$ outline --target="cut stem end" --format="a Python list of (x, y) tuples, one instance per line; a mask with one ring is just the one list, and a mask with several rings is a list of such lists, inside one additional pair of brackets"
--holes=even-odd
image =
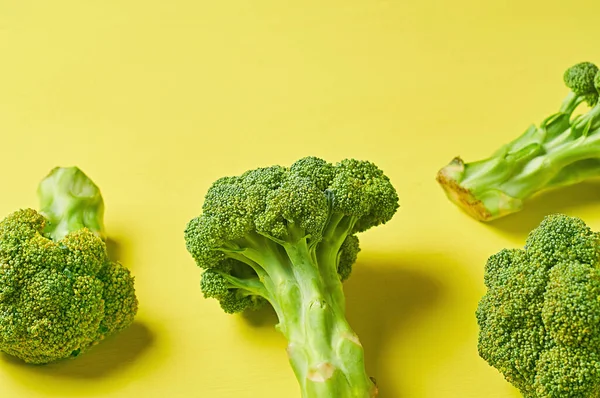
[(443, 189), (448, 199), (460, 208), (471, 217), (479, 221), (486, 222), (502, 217), (515, 212), (522, 208), (522, 201), (512, 197), (497, 189), (491, 188), (487, 190), (481, 190), (485, 193), (476, 196), (471, 189), (464, 187), (457, 181), (457, 177), (462, 176), (465, 169), (465, 165), (461, 158), (456, 157), (446, 166), (439, 171), (436, 177), (437, 181)]

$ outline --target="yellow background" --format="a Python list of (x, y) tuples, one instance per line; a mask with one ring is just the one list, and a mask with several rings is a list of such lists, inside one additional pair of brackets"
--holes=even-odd
[(285, 340), (273, 328), (274, 318), (268, 311), (245, 317), (225, 315), (214, 300), (204, 300), (199, 289), (200, 271), (185, 250), (182, 232), (187, 221), (199, 213), (204, 193), (214, 179), (260, 166), (289, 163), (310, 154), (335, 162), (349, 156), (374, 161), (391, 177), (403, 205), (391, 223), (362, 234), (362, 253), (347, 286), (348, 318), (364, 344), (368, 372), (378, 379), (382, 398), (518, 397), (503, 377), (477, 356), (475, 308), (483, 291), (482, 277), (485, 258), (503, 248), (521, 246), (527, 233), (548, 213), (558, 211), (582, 217), (595, 229), (600, 229), (600, 185), (596, 181), (543, 195), (529, 202), (522, 213), (485, 226), (469, 218), (448, 202), (434, 180), (435, 172), (457, 154), (468, 160), (481, 158), (557, 109), (566, 91), (561, 81), (564, 68), (583, 60), (598, 61), (600, 3), (595, 0), (569, 1), (395, 0), (220, 1), (92, 0), (1, 0), (0, 11), (0, 214), (36, 205), (35, 185), (53, 166), (79, 165), (101, 187), (106, 203), (107, 232), (118, 244), (112, 249), (134, 274), (141, 307), (135, 325), (78, 359), (45, 366), (27, 366), (0, 354), (0, 397), (209, 397), (213, 398), (296, 397), (300, 394), (285, 355)]

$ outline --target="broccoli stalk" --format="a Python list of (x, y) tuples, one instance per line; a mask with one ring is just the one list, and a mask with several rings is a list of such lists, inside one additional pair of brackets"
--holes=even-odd
[(40, 205), (40, 212), (47, 220), (44, 232), (47, 237), (55, 241), (60, 240), (70, 232), (86, 228), (104, 239), (104, 203), (98, 187), (77, 167), (61, 168), (57, 167), (50, 172), (48, 176), (41, 181), (38, 186), (38, 197)]
[[(437, 179), (450, 200), (478, 220), (488, 221), (522, 210), (524, 200), (543, 190), (563, 186), (571, 185), (592, 177), (600, 176), (600, 103), (598, 99), (600, 88), (600, 73), (595, 65), (586, 62), (575, 65), (567, 70), (564, 76), (565, 83), (571, 90), (558, 112), (545, 119), (539, 127), (531, 126), (520, 136), (511, 142), (503, 146), (488, 158), (476, 162), (466, 163), (458, 156), (438, 172)], [(587, 113), (573, 117), (574, 110), (583, 102), (587, 102), (591, 107)]]
[(288, 355), (304, 398), (329, 397), (368, 398), (377, 396), (377, 389), (365, 370), (363, 347), (345, 317), (345, 301), (342, 283), (350, 274), (359, 250), (357, 233), (388, 221), (398, 208), (397, 195), (388, 178), (372, 163), (346, 160), (334, 166), (320, 159), (310, 157), (301, 159), (289, 168), (276, 166), (249, 171), (238, 177), (221, 178), (207, 192), (202, 214), (189, 222), (185, 234), (187, 247), (200, 267), (205, 268), (201, 282), (201, 288), (205, 296), (218, 299), (225, 312), (232, 313), (258, 308), (267, 302), (273, 307), (279, 319), (278, 328), (288, 340)]
[(259, 295), (272, 304), (280, 321), (278, 327), (289, 342), (287, 350), (292, 367), (301, 385), (304, 397), (372, 397), (374, 388), (373, 383), (365, 372), (363, 349), (357, 336), (346, 321), (342, 283), (337, 271), (337, 254), (341, 248), (340, 239), (332, 238), (330, 244), (323, 247), (309, 246), (309, 242), (302, 229), (289, 226), (291, 240), (276, 243), (265, 237), (259, 238), (254, 242), (256, 253), (246, 258), (235, 256), (250, 263), (260, 271), (265, 270), (263, 277), (264, 287), (252, 287), (257, 279), (249, 279), (250, 286), (246, 285), (244, 280), (231, 280), (231, 286)]

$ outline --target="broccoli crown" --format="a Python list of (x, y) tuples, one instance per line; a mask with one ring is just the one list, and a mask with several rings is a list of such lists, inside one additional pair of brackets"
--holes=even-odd
[(43, 234), (47, 221), (42, 215), (31, 209), (16, 211), (0, 222), (0, 349), (29, 363), (45, 363), (77, 354), (101, 340), (107, 335), (122, 329), (131, 323), (137, 309), (132, 277), (125, 267), (108, 259), (105, 246), (102, 240), (86, 228), (73, 232), (56, 242), (46, 238)]
[(478, 347), (480, 356), (497, 369), (527, 397), (535, 398), (556, 397), (600, 397), (600, 300), (600, 271), (598, 267), (600, 256), (600, 234), (591, 231), (581, 219), (557, 214), (546, 217), (537, 229), (531, 232), (523, 250), (505, 249), (490, 257), (486, 264), (484, 281), (488, 291), (480, 301), (476, 314), (480, 330)]
[(0, 350), (20, 358), (29, 363), (46, 363), (78, 354), (105, 337), (130, 325), (137, 311), (138, 302), (134, 290), (133, 278), (127, 268), (109, 259), (104, 241), (104, 228), (103, 221), (104, 203), (98, 187), (77, 167), (53, 169), (38, 185), (38, 194), (41, 210), (25, 209), (13, 213), (0, 222)]
[(373, 163), (351, 159), (344, 160), (334, 165), (315, 157), (307, 157), (299, 160), (289, 167), (273, 166), (248, 171), (239, 176), (222, 178), (216, 181), (207, 192), (200, 216), (193, 219), (188, 223), (185, 233), (186, 246), (200, 267), (205, 268), (201, 285), (204, 296), (218, 298), (225, 312), (238, 312), (261, 305), (266, 301), (273, 301), (268, 292), (269, 286), (264, 279), (284, 269), (289, 261), (282, 258), (282, 247), (304, 239), (314, 252), (333, 260), (337, 279), (343, 280), (348, 277), (359, 250), (358, 238), (354, 234), (389, 221), (398, 208), (398, 197), (387, 176)]
[(594, 82), (596, 76), (599, 70), (597, 66), (590, 62), (581, 62), (567, 69), (564, 74), (564, 81), (567, 87), (571, 89), (575, 94), (581, 96), (593, 94), (594, 95), (599, 95)]

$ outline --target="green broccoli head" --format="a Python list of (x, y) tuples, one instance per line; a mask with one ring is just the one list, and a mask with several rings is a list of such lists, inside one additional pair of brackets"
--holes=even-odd
[[(72, 205), (65, 198), (72, 192), (81, 192), (85, 183), (81, 178), (82, 172), (73, 170), (55, 169), (49, 178), (60, 182), (59, 186), (52, 186), (46, 178), (40, 190), (42, 203), (49, 200), (49, 196), (56, 196), (54, 203), (62, 204), (53, 208), (53, 220), (58, 220), (55, 224), (39, 212), (32, 209), (24, 209), (13, 213), (0, 222), (0, 350), (20, 358), (29, 363), (43, 364), (78, 354), (100, 341), (106, 336), (123, 329), (132, 324), (138, 305), (130, 272), (120, 264), (109, 260), (104, 242), (99, 236), (100, 229), (93, 231), (84, 226), (80, 227), (81, 219), (102, 217), (94, 214), (94, 207), (83, 205), (79, 196)], [(65, 175), (77, 176), (72, 185), (64, 179)], [(57, 240), (51, 238), (58, 229), (63, 237)], [(99, 204), (103, 202), (100, 197), (87, 203)], [(69, 208), (69, 214), (62, 217), (60, 213)], [(74, 208), (79, 208), (82, 214), (77, 214)], [(61, 174), (61, 178), (57, 180), (55, 173)], [(93, 225), (102, 225), (101, 220)], [(60, 220), (71, 220), (63, 224)], [(69, 229), (74, 224), (76, 229)]]
[(599, 70), (597, 66), (590, 62), (581, 62), (567, 69), (564, 74), (564, 79), (565, 85), (573, 91), (577, 96), (584, 96), (592, 94), (598, 94), (594, 81), (595, 78)]
[(200, 284), (204, 297), (217, 299), (225, 313), (235, 313), (258, 308), (267, 303), (273, 307), (279, 319), (278, 328), (289, 341), (288, 356), (302, 388), (302, 396), (308, 398), (330, 396), (359, 397), (375, 397), (377, 389), (365, 372), (362, 346), (345, 319), (345, 301), (342, 284), (350, 275), (360, 249), (357, 233), (389, 221), (398, 209), (398, 195), (387, 177), (374, 163), (349, 159), (334, 165), (315, 157), (305, 157), (288, 167), (274, 166), (247, 171), (239, 176), (219, 178), (206, 193), (201, 215), (192, 219), (185, 229), (186, 246), (198, 265), (204, 269)]
[(481, 357), (498, 370), (527, 397), (543, 398), (548, 397), (600, 397), (600, 301), (600, 271), (598, 267), (600, 256), (600, 235), (590, 230), (582, 220), (564, 215), (552, 215), (545, 218), (541, 225), (530, 233), (524, 250), (504, 250), (490, 257), (485, 268), (485, 284), (488, 290), (479, 303), (476, 315), (480, 330), (478, 347)]
[[(248, 171), (237, 177), (225, 177), (216, 181), (207, 192), (200, 216), (190, 220), (185, 232), (186, 246), (200, 267), (215, 270), (239, 278), (260, 277), (263, 270), (254, 260), (240, 254), (264, 251), (264, 238), (268, 240), (267, 249), (272, 243), (293, 242), (304, 238), (314, 247), (323, 241), (332, 242), (336, 248), (335, 259), (337, 274), (343, 281), (348, 277), (359, 250), (358, 238), (354, 234), (386, 222), (393, 216), (398, 207), (398, 196), (386, 175), (373, 163), (355, 160), (345, 160), (335, 165), (315, 157), (307, 157), (297, 161), (288, 168), (277, 166), (256, 169)], [(227, 312), (238, 312), (248, 308), (254, 308), (265, 302), (251, 292), (239, 291), (232, 295), (229, 290), (238, 288), (229, 286), (227, 293), (221, 290), (212, 291), (208, 286), (216, 286), (213, 280), (217, 274), (212, 272), (205, 275), (212, 280), (202, 284), (205, 296), (219, 299)], [(259, 260), (267, 261), (261, 252)], [(232, 299), (241, 301), (232, 305)], [(274, 257), (278, 253), (267, 253)]]
[(344, 281), (349, 278), (352, 271), (352, 266), (356, 261), (360, 250), (358, 237), (355, 235), (348, 235), (344, 241), (340, 249), (339, 253), (339, 257), (337, 269), (337, 272), (341, 280)]
[(206, 298), (214, 298), (218, 300), (223, 310), (227, 313), (231, 314), (243, 311), (247, 309), (258, 309), (265, 304), (265, 299), (259, 295), (249, 291), (242, 286), (231, 281), (232, 276), (239, 279), (256, 279), (254, 274), (248, 267), (244, 267), (242, 262), (231, 259), (225, 259), (219, 268), (211, 268), (204, 271), (201, 280), (201, 290)]

